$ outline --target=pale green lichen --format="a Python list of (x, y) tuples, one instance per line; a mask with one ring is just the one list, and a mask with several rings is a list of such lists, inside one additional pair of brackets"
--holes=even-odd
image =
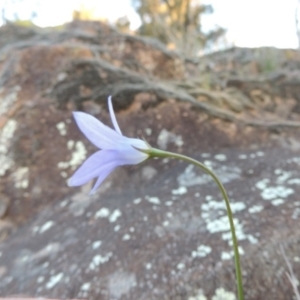
[(204, 257), (208, 255), (212, 250), (213, 249), (209, 246), (204, 245), (200, 245), (197, 249), (196, 251), (192, 251), (191, 255), (193, 258), (200, 257)]
[(182, 195), (187, 193), (187, 188), (185, 186), (181, 186), (176, 189), (172, 190), (172, 195)]
[(122, 214), (120, 210), (118, 209), (117, 209), (113, 211), (109, 217), (109, 222), (113, 223), (116, 222), (116, 221)]
[(66, 124), (63, 122), (59, 122), (61, 123), (56, 124), (56, 127), (59, 132), (61, 136), (65, 136), (67, 133)]
[(8, 152), (9, 152), (9, 148), (11, 145), (12, 139), (17, 128), (17, 123), (15, 120), (11, 119), (6, 124), (0, 132), (0, 176), (1, 176), (5, 175), (6, 171), (11, 168), (14, 164), (14, 162), (10, 156)]
[(94, 270), (100, 266), (100, 265), (105, 263), (109, 261), (113, 254), (111, 253), (113, 252), (108, 252), (108, 253), (102, 256), (103, 255), (98, 255), (94, 256), (90, 264), (89, 263), (89, 268), (90, 270)]
[(20, 167), (12, 174), (15, 183), (15, 187), (18, 189), (25, 189), (28, 187), (29, 183), (29, 168), (27, 167)]
[[(19, 86), (15, 86), (12, 90), (12, 92), (3, 97), (0, 98), (0, 115), (3, 115), (9, 111), (9, 110), (14, 104), (17, 101), (18, 97), (18, 93), (21, 89), (21, 87)], [(0, 91), (0, 92), (1, 93), (3, 90)]]
[(95, 216), (96, 220), (98, 218), (105, 218), (109, 216), (110, 214), (110, 212), (108, 208), (102, 208), (96, 212)]
[[(71, 155), (71, 159), (68, 161), (63, 162), (59, 162), (57, 165), (59, 169), (65, 169), (70, 168), (73, 170), (85, 160), (87, 153), (86, 149), (84, 145), (81, 141), (79, 141), (75, 142), (71, 140), (67, 142), (67, 148), (70, 150), (74, 149)], [(65, 173), (61, 173), (61, 177), (65, 177)]]
[(160, 205), (161, 203), (159, 198), (157, 197), (151, 197), (147, 195), (146, 194), (145, 198), (147, 201), (151, 203), (156, 205)]
[(166, 150), (169, 143), (172, 143), (179, 147), (183, 146), (184, 143), (181, 136), (175, 134), (166, 130), (167, 129), (163, 129), (158, 136), (157, 141), (157, 143), (161, 149)]
[(231, 292), (227, 291), (223, 288), (219, 288), (215, 291), (215, 295), (212, 298), (212, 300), (235, 300), (236, 298), (235, 294)]
[(52, 276), (50, 278), (47, 284), (46, 283), (46, 288), (49, 289), (51, 289), (59, 283), (63, 277), (64, 275), (63, 273), (59, 273), (59, 274)]

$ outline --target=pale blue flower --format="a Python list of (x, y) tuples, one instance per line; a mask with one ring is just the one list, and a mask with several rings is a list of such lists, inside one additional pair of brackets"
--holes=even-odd
[(96, 183), (91, 191), (92, 194), (112, 171), (119, 166), (126, 165), (136, 165), (147, 159), (149, 155), (136, 149), (149, 150), (150, 146), (146, 142), (142, 140), (123, 136), (116, 120), (112, 105), (111, 97), (108, 98), (108, 103), (110, 115), (115, 130), (108, 127), (91, 115), (81, 112), (73, 112), (73, 115), (78, 126), (82, 132), (94, 145), (102, 150), (95, 153), (88, 158), (80, 167), (69, 180), (69, 186), (80, 186), (97, 177)]

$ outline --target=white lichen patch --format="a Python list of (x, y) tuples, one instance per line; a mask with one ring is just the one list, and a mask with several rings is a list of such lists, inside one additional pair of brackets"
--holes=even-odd
[(55, 223), (52, 221), (47, 221), (46, 223), (39, 228), (39, 233), (41, 234), (47, 231), (54, 226)]
[(57, 124), (56, 123), (56, 127), (59, 132), (61, 136), (65, 136), (67, 134), (67, 130), (66, 125), (64, 122), (61, 122)]
[(203, 153), (202, 152), (201, 157), (206, 158), (208, 158), (212, 155), (209, 153)]
[(29, 168), (27, 167), (21, 167), (17, 169), (12, 175), (13, 178), (15, 183), (15, 188), (20, 189), (25, 189), (28, 187), (29, 183)]
[(187, 188), (184, 186), (180, 186), (179, 188), (172, 190), (172, 195), (182, 195), (187, 193)]
[(104, 264), (109, 261), (113, 254), (111, 253), (113, 252), (110, 252), (104, 255), (105, 256), (98, 255), (94, 256), (90, 264), (89, 263), (89, 268), (90, 270), (94, 270), (102, 264)]
[(222, 251), (221, 256), (221, 260), (230, 260), (233, 256), (234, 255), (230, 252), (226, 252)]
[(232, 201), (231, 206), (232, 213), (234, 213), (244, 210), (246, 208), (246, 204), (243, 202), (233, 202)]
[(143, 200), (140, 198), (136, 198), (138, 199), (134, 199), (133, 202), (134, 204), (138, 204)]
[(91, 286), (91, 283), (87, 282), (88, 283), (84, 283), (81, 287), (80, 289), (83, 291), (89, 291)]
[(12, 159), (9, 154), (9, 148), (11, 145), (13, 136), (17, 128), (17, 123), (14, 119), (10, 119), (2, 129), (0, 132), (0, 176), (3, 176), (7, 170), (11, 168), (14, 164), (13, 160)]
[(52, 289), (55, 286), (60, 282), (64, 275), (63, 273), (59, 273), (59, 274), (52, 276), (50, 278), (46, 285), (47, 290), (48, 289)]
[(144, 130), (147, 135), (150, 136), (152, 133), (152, 129), (150, 128), (145, 128)]
[[(211, 220), (210, 220), (206, 218), (206, 228), (210, 233), (214, 233), (228, 231), (230, 230), (230, 228), (227, 216), (223, 216), (217, 219)], [(236, 218), (235, 221), (237, 220)]]
[[(229, 260), (233, 258), (234, 256), (234, 252), (233, 250), (229, 252), (222, 251), (221, 256), (221, 260)], [(239, 246), (238, 249), (238, 251), (240, 255), (244, 255), (244, 251), (242, 247)]]
[(285, 201), (283, 199), (277, 198), (279, 199), (275, 199), (270, 202), (275, 206), (277, 206), (283, 204)]
[(276, 198), (286, 198), (290, 195), (294, 193), (294, 190), (290, 188), (283, 186), (271, 186), (266, 188), (262, 191), (261, 196), (264, 200), (272, 200)]
[(170, 222), (167, 220), (165, 221), (161, 224), (165, 227), (169, 226)]
[(117, 209), (113, 211), (109, 217), (109, 222), (113, 223), (116, 222), (116, 221), (122, 214), (120, 210)]
[(224, 154), (218, 154), (214, 156), (215, 159), (221, 161), (226, 161), (227, 159), (226, 155)]
[(92, 246), (93, 250), (94, 250), (98, 249), (101, 245), (102, 243), (100, 240), (98, 241), (93, 242)]
[(57, 165), (58, 168), (61, 169), (65, 169), (69, 168), (70, 164), (69, 166), (69, 162), (59, 162)]
[(146, 269), (149, 270), (152, 268), (152, 264), (151, 263), (147, 263), (145, 266)]
[(277, 175), (279, 175), (276, 180), (276, 186), (270, 186), (270, 179), (266, 178), (260, 181), (255, 184), (256, 188), (261, 190), (261, 195), (262, 199), (267, 200), (271, 200), (273, 205), (279, 205), (283, 203), (285, 198), (294, 193), (294, 191), (292, 188), (284, 186), (283, 184), (288, 182), (288, 180), (293, 176), (292, 172), (288, 172), (280, 169), (277, 169), (273, 172)]
[(125, 234), (122, 238), (123, 242), (124, 241), (130, 240), (131, 236), (129, 234)]
[(67, 206), (69, 202), (68, 200), (66, 200), (62, 201), (59, 205), (61, 206), (59, 207), (63, 207), (62, 208)]
[(120, 230), (121, 226), (120, 225), (116, 225), (114, 228), (115, 233), (116, 232)]
[[(201, 206), (202, 211), (206, 211), (208, 212), (212, 210), (217, 210), (221, 209), (225, 210), (226, 208), (224, 201), (215, 201), (211, 199), (212, 200), (207, 200), (210, 202), (206, 203), (203, 203)], [(201, 216), (205, 218), (207, 215), (205, 214)], [(208, 199), (210, 198), (206, 198), (206, 200)]]
[(210, 246), (202, 245), (200, 245), (197, 249), (196, 251), (192, 251), (191, 255), (193, 258), (200, 257), (204, 257), (208, 255), (212, 250)]
[(265, 155), (264, 152), (261, 151), (257, 151), (256, 154), (256, 156), (261, 157), (263, 157)]
[(155, 197), (145, 196), (145, 199), (149, 202), (153, 204), (157, 205), (161, 204), (160, 199), (157, 197)]
[[(189, 164), (186, 168), (184, 172), (178, 176), (177, 180), (180, 186), (186, 186), (186, 187), (198, 185), (202, 185), (207, 184), (213, 182), (213, 180), (210, 175), (205, 174), (197, 175), (197, 174), (194, 169), (194, 165)], [(217, 168), (214, 162), (206, 160), (204, 163), (206, 166), (214, 170), (217, 174), (222, 183), (228, 183), (238, 178), (240, 178), (242, 170), (236, 166), (232, 166), (228, 167), (224, 165), (220, 166), (222, 167)]]
[(237, 158), (242, 160), (247, 159), (247, 155), (245, 154), (241, 154), (238, 156), (239, 157)]
[(169, 143), (172, 143), (179, 147), (183, 146), (184, 143), (181, 136), (168, 131), (165, 129), (163, 129), (158, 136), (157, 141), (157, 143), (161, 149), (166, 150)]
[(262, 211), (264, 207), (261, 205), (255, 205), (253, 206), (248, 209), (249, 213), (257, 213)]
[(110, 212), (108, 208), (102, 208), (96, 212), (95, 217), (96, 219), (101, 218), (105, 218), (109, 216), (110, 214)]
[(171, 201), (166, 201), (165, 204), (165, 206), (172, 206), (173, 204), (173, 202)]
[(168, 218), (173, 218), (173, 213), (171, 212), (167, 212), (166, 215)]
[[(10, 93), (9, 93), (5, 96), (0, 98), (0, 115), (2, 115), (6, 114), (13, 105), (14, 105), (18, 98), (18, 93), (21, 89), (21, 87), (19, 86), (15, 86)], [(0, 93), (4, 92), (3, 91), (3, 89), (1, 87)]]
[(75, 144), (75, 141), (74, 140), (70, 140), (67, 142), (67, 147), (69, 151), (70, 149), (70, 152), (73, 148)]
[(285, 171), (280, 169), (277, 169), (273, 172), (277, 175), (281, 175), (277, 177), (276, 182), (278, 184), (282, 184), (286, 182), (291, 176), (292, 178), (293, 173), (289, 171)]
[(1, 135), (0, 136), (1, 142), (0, 146), (1, 146), (0, 150), (5, 151), (5, 149), (4, 148), (6, 143), (12, 138), (17, 127), (17, 123), (15, 120), (11, 119), (10, 119), (6, 124), (1, 131)]
[[(207, 203), (203, 203), (201, 206), (202, 211), (201, 216), (203, 220), (204, 220), (206, 224), (206, 228), (209, 233), (222, 233), (222, 239), (228, 241), (229, 246), (232, 243), (231, 238), (230, 226), (226, 212), (226, 205), (222, 202), (214, 201), (211, 196), (208, 195), (206, 198)], [(238, 240), (243, 240), (247, 239), (253, 241), (252, 235), (249, 235), (244, 232), (243, 224), (236, 218), (233, 219), (236, 231), (236, 235)], [(231, 202), (232, 211), (235, 213), (239, 211), (244, 210), (247, 206), (242, 202)]]
[(219, 288), (215, 291), (215, 295), (212, 298), (212, 300), (236, 300), (236, 297), (234, 293), (227, 291), (223, 288)]
[(293, 179), (289, 179), (287, 182), (288, 184), (293, 185), (300, 185), (300, 178), (291, 178)]
[(257, 244), (258, 243), (258, 239), (256, 238), (252, 235), (247, 235), (247, 237), (248, 241), (252, 244)]
[[(223, 201), (219, 201), (209, 200), (209, 202), (208, 203), (204, 203), (201, 205), (201, 209), (204, 211), (217, 210), (225, 210), (226, 208), (225, 202)], [(231, 205), (231, 209), (233, 213), (235, 213), (244, 210), (246, 207), (245, 203), (241, 202), (232, 202)], [(205, 214), (204, 216), (206, 216)]]
[(208, 167), (212, 169), (214, 165), (214, 162), (209, 160), (204, 160), (203, 164)]
[(261, 189), (259, 190), (264, 190), (268, 185), (270, 182), (270, 180), (266, 178), (262, 179), (261, 181), (259, 181), (255, 184), (256, 188)]
[(176, 266), (178, 270), (181, 270), (185, 268), (185, 264), (184, 263), (180, 263)]
[(71, 159), (69, 162), (69, 165), (74, 169), (84, 161), (86, 157), (87, 152), (85, 147), (83, 143), (84, 142), (78, 141), (75, 144), (75, 150), (72, 154)]
[(61, 172), (60, 173), (61, 177), (66, 178), (68, 177), (68, 173), (64, 171), (63, 171)]
[(66, 169), (70, 167), (73, 169), (71, 170), (73, 170), (85, 160), (87, 153), (87, 151), (84, 145), (81, 141), (78, 141), (75, 143), (74, 150), (71, 155), (71, 159), (69, 161), (63, 162), (59, 162), (57, 165), (59, 169)]

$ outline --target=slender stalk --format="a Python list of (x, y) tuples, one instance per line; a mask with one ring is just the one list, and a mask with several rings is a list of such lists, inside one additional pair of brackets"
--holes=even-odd
[(200, 168), (212, 177), (216, 183), (221, 192), (226, 204), (227, 213), (229, 221), (233, 244), (235, 263), (236, 279), (238, 295), (238, 300), (244, 300), (243, 288), (240, 261), (239, 253), (238, 248), (238, 243), (235, 231), (235, 225), (234, 227), (233, 217), (228, 196), (224, 187), (218, 178), (213, 171), (212, 171), (203, 164), (196, 160), (186, 156), (153, 148), (146, 152), (152, 157), (161, 157), (165, 158), (167, 157), (182, 160), (195, 165)]

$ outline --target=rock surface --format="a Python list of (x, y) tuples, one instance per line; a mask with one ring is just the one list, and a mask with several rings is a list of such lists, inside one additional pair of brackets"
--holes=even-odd
[[(112, 92), (118, 120), (125, 136), (144, 137), (152, 146), (187, 154), (203, 162), (217, 172), (228, 191), (231, 199), (241, 251), (246, 299), (292, 299), (293, 291), (285, 274), (287, 267), (280, 249), (281, 244), (297, 276), (300, 276), (299, 229), (300, 207), (300, 145), (298, 100), (296, 83), (299, 78), (296, 63), (291, 70), (291, 61), (298, 61), (299, 53), (283, 59), (278, 67), (285, 77), (278, 84), (269, 80), (277, 72), (267, 73), (259, 69), (237, 68), (229, 63), (243, 64), (236, 53), (252, 53), (244, 49), (236, 49), (206, 58), (199, 62), (182, 61), (179, 54), (169, 52), (155, 42), (121, 34), (106, 26), (93, 22), (76, 22), (59, 31), (40, 31), (33, 29), (28, 32), (2, 28), (2, 35), (10, 33), (9, 45), (0, 38), (1, 70), (0, 136), (0, 295), (5, 296), (21, 294), (30, 297), (104, 299), (234, 299), (235, 281), (229, 230), (224, 204), (220, 194), (209, 177), (186, 163), (170, 160), (151, 160), (133, 168), (120, 168), (105, 181), (94, 196), (87, 196), (92, 184), (77, 188), (69, 188), (66, 183), (68, 178), (87, 156), (96, 150), (80, 133), (72, 118), (72, 110), (81, 109), (110, 124), (106, 108), (106, 96)], [(250, 78), (256, 74), (260, 80), (255, 82)], [(249, 61), (255, 66), (255, 58), (250, 55)], [(208, 69), (206, 73), (200, 74), (205, 65)], [(195, 83), (196, 74), (200, 80)]]

